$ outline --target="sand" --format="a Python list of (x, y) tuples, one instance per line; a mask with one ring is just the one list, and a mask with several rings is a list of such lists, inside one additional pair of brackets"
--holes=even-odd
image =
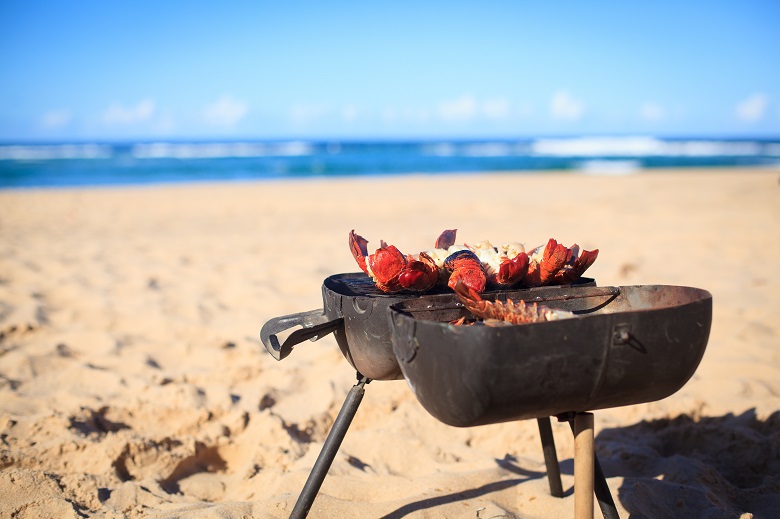
[[(534, 247), (551, 238), (602, 251), (588, 274), (602, 285), (671, 284), (701, 287), (713, 293), (713, 325), (707, 351), (695, 375), (679, 392), (661, 401), (595, 412), (596, 450), (621, 517), (776, 517), (780, 506), (780, 282), (775, 268), (780, 254), (780, 174), (772, 168), (643, 172), (626, 176), (589, 176), (563, 173), (424, 176), (114, 188), (2, 191), (0, 200), (0, 517), (29, 517), (288, 517), (355, 375), (331, 336), (298, 346), (290, 357), (277, 363), (259, 343), (259, 329), (269, 318), (323, 307), (319, 288), (327, 275), (358, 270), (346, 244), (351, 228), (377, 244), (381, 238), (408, 252), (424, 251), (443, 228), (458, 228), (459, 241), (520, 241)], [(367, 386), (364, 400), (313, 506), (310, 517), (444, 518), (563, 517), (573, 516), (573, 440), (568, 425), (552, 422), (566, 497), (551, 498), (535, 420), (456, 429), (438, 422), (421, 407), (404, 381), (375, 381)]]

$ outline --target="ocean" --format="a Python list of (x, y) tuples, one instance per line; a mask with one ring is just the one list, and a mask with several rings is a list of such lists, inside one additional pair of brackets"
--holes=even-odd
[(585, 137), (500, 140), (343, 141), (339, 140), (231, 141), (216, 142), (196, 141), (124, 142), (104, 143), (98, 142), (32, 144), (0, 143), (0, 189), (22, 188), (153, 184), (162, 183), (349, 176), (497, 172), (525, 173), (564, 170), (588, 174), (629, 174), (648, 168), (746, 166), (780, 166), (780, 139), (676, 139), (638, 136), (634, 137)]

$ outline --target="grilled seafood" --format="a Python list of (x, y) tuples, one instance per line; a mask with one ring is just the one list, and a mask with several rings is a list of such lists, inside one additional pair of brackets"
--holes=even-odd
[(479, 260), (474, 254), (470, 254), (467, 245), (455, 245), (457, 229), (443, 231), (435, 243), (435, 248), (426, 252), (434, 261), (439, 269), (439, 276), (440, 284), (447, 285), (454, 279), (463, 279), (471, 287), (481, 292), (485, 287), (486, 277)]
[(380, 240), (380, 247), (372, 254), (368, 253), (367, 241), (353, 230), (349, 234), (349, 243), (351, 251), (361, 269), (371, 277), (379, 289), (386, 292), (396, 292), (404, 289), (423, 293), (439, 285), (446, 285), (454, 289), (456, 283), (461, 280), (478, 293), (483, 292), (487, 285), (499, 288), (507, 288), (519, 285), (534, 287), (550, 284), (568, 284), (580, 277), (597, 258), (598, 250), (590, 251), (582, 250), (575, 244), (569, 249), (552, 238), (545, 245), (526, 252), (522, 244), (516, 242), (503, 244), (497, 247), (485, 240), (474, 245), (455, 245), (457, 229), (444, 230), (435, 242), (433, 249), (413, 255), (404, 255), (395, 247)]
[(545, 246), (540, 246), (533, 250), (529, 255), (529, 262), (528, 271), (526, 277), (526, 284), (533, 287), (545, 285), (552, 281), (555, 275), (564, 265), (568, 255), (566, 247), (551, 238)]
[(477, 255), (471, 250), (466, 249), (457, 251), (446, 258), (443, 264), (444, 269), (449, 273), (447, 285), (454, 289), (455, 284), (460, 283), (479, 293), (483, 292), (486, 286), (487, 278), (485, 271)]
[[(553, 309), (537, 303), (529, 304), (521, 300), (515, 302), (508, 298), (505, 302), (497, 301), (493, 302), (482, 299), (480, 294), (463, 283), (457, 282), (453, 288), (460, 302), (474, 315), (491, 325), (493, 321), (499, 321), (511, 324), (523, 324), (550, 321), (571, 318), (576, 315), (571, 312), (557, 309)], [(452, 324), (463, 324), (466, 319), (460, 319)]]
[(529, 263), (529, 258), (522, 244), (516, 242), (503, 244), (499, 247), (495, 247), (488, 241), (483, 241), (469, 248), (476, 253), (486, 272), (488, 281), (491, 285), (501, 288), (506, 288), (517, 285), (525, 279)]
[[(500, 288), (508, 288), (522, 284), (529, 287), (535, 287), (551, 284), (568, 284), (579, 278), (593, 263), (598, 255), (598, 249), (591, 251), (581, 250), (576, 244), (568, 248), (551, 238), (546, 245), (535, 248), (527, 254), (522, 244), (516, 242), (503, 244), (497, 248), (488, 241), (479, 242), (475, 245), (465, 245), (467, 249), (473, 251), (478, 257), (486, 273), (488, 284)], [(454, 283), (450, 283), (450, 287), (454, 288)]]
[(559, 271), (555, 274), (553, 284), (566, 284), (571, 283), (580, 277), (595, 261), (599, 252), (598, 248), (592, 251), (580, 250), (579, 246), (575, 244), (568, 251), (566, 261)]
[[(420, 292), (427, 291), (433, 288), (439, 280), (439, 268), (433, 258), (424, 252), (417, 255), (404, 256), (395, 246), (387, 244), (380, 239), (380, 248), (376, 250), (374, 254), (368, 254), (368, 241), (351, 230), (349, 237), (349, 246), (354, 258), (363, 271), (371, 277), (379, 289), (385, 292), (395, 292), (405, 289)], [(447, 239), (440, 236), (440, 240)]]

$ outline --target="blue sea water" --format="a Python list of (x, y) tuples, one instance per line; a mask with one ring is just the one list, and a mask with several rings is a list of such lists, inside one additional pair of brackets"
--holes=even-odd
[(647, 168), (741, 166), (780, 166), (780, 139), (671, 139), (639, 136), (635, 137), (586, 137), (509, 140), (432, 140), (410, 141), (291, 141), (165, 142), (0, 144), (0, 188), (131, 185), (156, 183), (369, 175), (398, 175), (414, 173), (483, 172), (534, 172), (558, 170), (605, 174), (627, 174)]

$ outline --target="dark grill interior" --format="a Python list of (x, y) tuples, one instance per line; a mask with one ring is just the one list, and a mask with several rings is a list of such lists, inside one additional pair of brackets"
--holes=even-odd
[[(325, 286), (343, 296), (356, 297), (382, 297), (400, 299), (413, 298), (422, 296), (437, 295), (454, 295), (453, 290), (446, 286), (438, 286), (423, 293), (417, 293), (409, 291), (404, 291), (393, 293), (386, 293), (377, 289), (372, 279), (364, 273), (351, 273), (339, 274), (328, 277), (325, 281)], [(487, 289), (482, 295), (483, 297), (520, 290), (543, 290), (562, 285), (553, 285), (524, 289), (521, 285), (515, 288), (496, 290)], [(571, 285), (581, 285), (594, 284), (593, 279), (587, 278), (581, 278)]]

